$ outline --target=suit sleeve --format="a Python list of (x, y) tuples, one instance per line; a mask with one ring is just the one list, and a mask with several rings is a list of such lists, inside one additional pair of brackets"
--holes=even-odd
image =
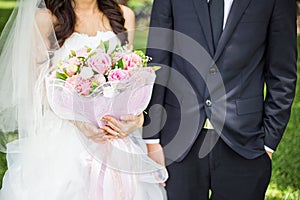
[(296, 16), (296, 5), (295, 0), (275, 0), (272, 17), (269, 25), (266, 58), (266, 64), (265, 68), (267, 92), (264, 108), (264, 120), (263, 122), (265, 134), (264, 144), (275, 151), (282, 137), (290, 117), (292, 103), (294, 99), (297, 76), (297, 68), (296, 64), (297, 56)]
[(143, 139), (160, 139), (160, 132), (163, 126), (163, 115), (164, 111), (162, 109), (164, 102), (166, 87), (169, 73), (168, 68), (171, 64), (172, 56), (171, 49), (172, 51), (172, 36), (173, 24), (172, 9), (171, 0), (154, 0), (151, 17), (149, 33), (147, 49), (147, 55), (152, 58), (151, 64), (161, 66), (162, 68), (156, 72), (156, 83), (154, 86), (151, 100), (146, 110), (148, 114), (145, 115), (145, 121), (143, 131)]

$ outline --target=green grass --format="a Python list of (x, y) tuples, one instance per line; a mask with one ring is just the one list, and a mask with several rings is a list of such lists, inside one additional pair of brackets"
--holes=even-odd
[[(300, 200), (300, 150), (299, 146), (300, 142), (300, 113), (299, 115), (300, 107), (300, 80), (297, 84), (298, 86), (296, 96), (292, 111), (290, 122), (286, 130), (286, 132), (277, 150), (274, 155), (273, 160), (273, 173), (270, 185), (267, 192), (267, 200)], [(6, 1), (0, 0), (0, 31), (3, 29), (4, 25), (7, 20), (9, 15), (12, 10), (12, 1)], [(135, 35), (136, 37), (134, 47), (140, 49), (144, 49), (146, 46), (147, 31), (138, 30)], [(0, 153), (0, 187), (1, 185), (3, 175), (6, 170), (6, 163), (5, 154)], [(300, 48), (300, 37), (298, 41), (298, 45)], [(298, 63), (298, 68), (300, 71), (300, 63)], [(299, 71), (297, 75), (300, 75)]]
[(145, 50), (146, 48), (147, 42), (148, 30), (138, 29), (135, 32), (134, 48), (135, 49)]
[[(13, 7), (15, 3), (14, 1), (0, 1), (0, 32), (1, 32), (13, 9)], [(5, 154), (1, 153), (0, 154), (0, 188), (2, 184), (2, 178), (7, 168), (6, 162), (6, 158)]]
[[(290, 121), (287, 127), (286, 131), (280, 144), (277, 151), (274, 153), (273, 162), (273, 172), (271, 183), (267, 192), (268, 200), (300, 200), (300, 150), (299, 146), (300, 142), (300, 113), (299, 115), (300, 107), (300, 78), (298, 78), (296, 95), (292, 110)], [(298, 77), (300, 77), (300, 61), (298, 58)], [(298, 48), (300, 48), (300, 38), (298, 38)], [(299, 55), (300, 58), (300, 52)]]
[[(12, 9), (15, 5), (15, 1), (6, 1), (0, 0), (0, 9)], [(2, 15), (2, 12), (1, 13)]]
[(3, 29), (5, 24), (8, 19), (9, 16), (12, 11), (12, 9), (5, 9), (1, 8), (1, 5), (0, 7), (0, 30), (1, 30)]
[(0, 180), (1, 178), (0, 182), (0, 186), (2, 186), (2, 178), (7, 168), (6, 162), (6, 158), (5, 154), (1, 153), (0, 154)]

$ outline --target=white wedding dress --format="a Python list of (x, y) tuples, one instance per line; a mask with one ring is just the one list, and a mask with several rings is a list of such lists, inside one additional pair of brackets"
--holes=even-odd
[[(164, 188), (158, 183), (164, 181), (167, 177), (167, 171), (147, 157), (146, 146), (143, 142), (140, 131), (137, 131), (126, 138), (110, 141), (104, 144), (97, 144), (86, 139), (80, 131), (72, 124), (67, 120), (61, 119), (52, 112), (50, 108), (45, 108), (42, 123), (39, 129), (39, 134), (22, 140), (12, 142), (7, 145), (8, 152), (12, 152), (7, 155), (8, 165), (8, 169), (3, 180), (3, 186), (0, 192), (0, 199), (3, 200), (161, 200), (166, 199)], [(53, 63), (66, 57), (71, 49), (75, 50), (85, 45), (94, 48), (98, 45), (100, 40), (111, 40), (112, 47), (120, 43), (113, 32), (110, 31), (106, 32), (97, 32), (97, 36), (89, 36), (84, 34), (74, 33), (66, 40), (63, 46), (55, 54)]]

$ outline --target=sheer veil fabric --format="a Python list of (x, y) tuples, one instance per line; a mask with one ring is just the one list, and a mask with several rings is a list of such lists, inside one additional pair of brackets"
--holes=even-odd
[(146, 147), (141, 137), (139, 130), (122, 140), (115, 140), (99, 145), (89, 140), (72, 124), (66, 120), (62, 120), (51, 111), (47, 102), (45, 87), (45, 78), (49, 73), (52, 63), (52, 59), (60, 48), (57, 41), (50, 14), (47, 10), (43, 0), (19, 0), (9, 20), (2, 33), (0, 40), (0, 72), (1, 76), (0, 83), (0, 151), (7, 153), (8, 169), (3, 180), (3, 186), (0, 192), (0, 200), (66, 200), (99, 200), (103, 199), (124, 200), (154, 200), (167, 199), (164, 190), (159, 184), (169, 178), (166, 169), (153, 161), (147, 155)]
[(45, 8), (45, 2), (38, 0), (29, 1), (21, 0), (16, 2), (16, 6), (9, 20), (2, 33), (0, 40), (1, 47), (0, 66), (1, 77), (0, 84), (0, 129), (2, 133), (2, 140), (0, 150), (7, 153), (6, 144), (11, 138), (9, 133), (18, 130), (18, 136), (20, 139), (32, 136), (37, 134), (37, 130), (40, 124), (43, 114), (44, 101), (43, 78), (49, 66), (51, 53), (59, 48), (52, 25), (51, 16)]

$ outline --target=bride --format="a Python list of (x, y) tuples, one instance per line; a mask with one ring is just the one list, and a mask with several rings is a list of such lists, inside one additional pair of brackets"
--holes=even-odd
[[(141, 127), (143, 123), (143, 114), (123, 116), (118, 120), (108, 116), (103, 117), (106, 126), (100, 128), (84, 122), (63, 120), (52, 112), (45, 96), (45, 78), (49, 71), (50, 66), (58, 60), (67, 57), (70, 51), (86, 45), (92, 48), (96, 48), (100, 41), (109, 41), (114, 46), (127, 43), (133, 44), (135, 20), (133, 12), (129, 8), (119, 5), (114, 0), (44, 0), (20, 0), (1, 35), (0, 42), (0, 70), (1, 74), (0, 87), (0, 150), (7, 153), (8, 169), (3, 180), (3, 186), (0, 192), (0, 200), (158, 200), (167, 199), (162, 185), (166, 180), (168, 176), (165, 168), (152, 160), (147, 155), (147, 148), (141, 137)], [(18, 135), (13, 131), (18, 130)]]

